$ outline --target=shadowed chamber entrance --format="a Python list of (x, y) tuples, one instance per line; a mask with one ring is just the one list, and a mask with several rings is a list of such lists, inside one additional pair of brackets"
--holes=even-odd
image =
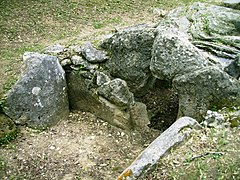
[(150, 124), (149, 127), (152, 128), (160, 130), (165, 130), (175, 122), (177, 117), (179, 105), (179, 101), (177, 93), (172, 87), (171, 83), (167, 81), (157, 79), (155, 84), (153, 88), (148, 91), (146, 95), (137, 98), (137, 100), (143, 103), (147, 106), (148, 114), (150, 120)]

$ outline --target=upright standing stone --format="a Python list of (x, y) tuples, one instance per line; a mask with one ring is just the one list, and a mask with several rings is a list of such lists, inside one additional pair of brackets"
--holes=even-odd
[(46, 128), (62, 119), (67, 118), (69, 112), (68, 103), (66, 81), (65, 77), (65, 73), (56, 57), (43, 54), (35, 53), (25, 53), (23, 57), (25, 66), (22, 74), (20, 78), (8, 95), (6, 101), (6, 105), (4, 110), (7, 115), (12, 118), (15, 123), (20, 124), (26, 124), (29, 126), (36, 128)]

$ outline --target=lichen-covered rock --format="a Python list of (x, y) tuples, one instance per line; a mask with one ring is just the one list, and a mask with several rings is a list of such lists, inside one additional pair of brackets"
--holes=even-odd
[(127, 84), (124, 80), (117, 78), (115, 79), (105, 83), (98, 88), (98, 93), (105, 98), (111, 102), (121, 107), (128, 107), (134, 103), (134, 99), (133, 95), (129, 90)]
[(208, 110), (205, 117), (204, 118), (203, 125), (210, 127), (217, 128), (224, 128), (226, 127), (224, 121), (224, 115), (215, 111)]
[(210, 64), (196, 47), (192, 45), (190, 41), (186, 37), (186, 36), (173, 27), (169, 28), (165, 26), (158, 26), (158, 34), (155, 39), (153, 46), (152, 53), (152, 57), (150, 67), (152, 73), (158, 78), (162, 80), (172, 80), (175, 76), (197, 70), (205, 67)]
[(64, 60), (60, 61), (61, 66), (65, 67), (66, 66), (73, 64), (72, 63), (71, 59), (67, 58), (68, 59), (62, 59)]
[(73, 55), (71, 59), (74, 66), (75, 64), (76, 66), (79, 65), (88, 66), (88, 64), (81, 56), (77, 55)]
[[(91, 87), (96, 85), (92, 85), (94, 82), (86, 80), (80, 73), (76, 71), (72, 71), (72, 72), (67, 74), (68, 89), (69, 97), (70, 108), (73, 110), (78, 110), (90, 112), (113, 125), (114, 125), (123, 129), (128, 129), (128, 130), (132, 128), (131, 123), (130, 112), (128, 107), (123, 108), (118, 106), (117, 105), (98, 95), (96, 88), (91, 88)], [(122, 101), (128, 103), (126, 99), (124, 97), (120, 97), (125, 101)], [(116, 98), (117, 99), (119, 97), (115, 97), (112, 99)], [(104, 79), (107, 81), (108, 83), (108, 79)]]
[(110, 60), (107, 63), (107, 68), (110, 72), (112, 76), (120, 78), (126, 81), (131, 91), (135, 92), (141, 89), (145, 89), (145, 88), (152, 79), (152, 77), (149, 68), (151, 58), (151, 54), (153, 42), (155, 37), (155, 28), (143, 26), (136, 26), (138, 27), (133, 27), (125, 29), (115, 34), (110, 38), (104, 41), (100, 46), (110, 52), (111, 56)]
[[(239, 26), (240, 20), (240, 11), (224, 7), (213, 5), (206, 4), (202, 3), (194, 3), (193, 5), (185, 9), (183, 7), (181, 10), (175, 11), (168, 16), (178, 18), (184, 16), (191, 22), (190, 26), (189, 31), (192, 37), (192, 41), (195, 46), (204, 50), (212, 53), (222, 58), (229, 59), (234, 59), (238, 53), (240, 53), (239, 46), (240, 48), (240, 24)], [(221, 61), (221, 59), (218, 60)]]
[(67, 89), (66, 84), (65, 73), (56, 57), (43, 54), (35, 53), (24, 53), (24, 62), (25, 66), (22, 75), (13, 88), (9, 93), (6, 99), (4, 111), (15, 123), (20, 124), (26, 124), (29, 126), (37, 128), (46, 128), (54, 124), (60, 120), (68, 117), (68, 113), (69, 111), (68, 106)]
[(98, 70), (99, 65), (97, 64), (92, 64), (87, 61), (80, 56), (78, 55), (73, 55), (71, 59), (72, 61), (72, 65), (70, 67), (71, 69), (76, 70), (84, 70), (91, 71), (93, 74), (97, 68)]
[(200, 121), (205, 114), (208, 108), (215, 106), (219, 108), (225, 106), (234, 106), (234, 105), (238, 106), (240, 103), (240, 82), (233, 78), (223, 71), (222, 71), (216, 67), (208, 67), (199, 70), (184, 74), (173, 79), (173, 87), (177, 90), (179, 97), (179, 110), (178, 117), (187, 116), (193, 117)]
[(85, 57), (88, 62), (93, 63), (100, 63), (106, 61), (108, 58), (106, 52), (98, 50), (95, 48), (93, 46), (90, 42), (87, 42), (82, 48), (82, 53), (84, 57)]
[(48, 54), (56, 55), (61, 53), (64, 52), (65, 46), (58, 44), (54, 44), (56, 45), (49, 46), (44, 49), (44, 52)]
[(97, 71), (96, 74), (96, 84), (97, 86), (101, 86), (106, 83), (110, 81), (111, 81), (111, 79), (108, 75), (103, 72), (101, 72)]
[(240, 106), (233, 106), (229, 108), (225, 107), (224, 107), (218, 111), (208, 110), (205, 117), (204, 116), (204, 121), (200, 124), (202, 124), (205, 126), (217, 128), (225, 128), (230, 126), (231, 128), (238, 127), (240, 124)]
[(173, 86), (177, 91), (179, 98), (179, 111), (178, 116), (188, 116), (193, 117), (200, 121), (205, 114), (208, 108), (215, 106), (219, 107), (224, 106), (238, 105), (240, 102), (240, 82), (233, 78), (223, 71), (224, 67), (229, 74), (238, 79), (239, 77), (237, 58), (240, 50), (239, 37), (240, 33), (239, 28), (240, 11), (224, 7), (200, 3), (194, 3), (193, 5), (185, 8), (178, 8), (170, 13), (164, 21), (160, 22), (157, 28), (157, 35), (153, 45), (152, 58), (150, 68), (154, 76), (160, 79), (172, 82)]

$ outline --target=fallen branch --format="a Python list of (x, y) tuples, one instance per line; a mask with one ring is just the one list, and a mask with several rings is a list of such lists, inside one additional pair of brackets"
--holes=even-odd
[(191, 161), (193, 161), (195, 159), (200, 158), (206, 156), (210, 154), (214, 154), (222, 156), (223, 155), (225, 154), (222, 152), (207, 152), (193, 157), (192, 157)]

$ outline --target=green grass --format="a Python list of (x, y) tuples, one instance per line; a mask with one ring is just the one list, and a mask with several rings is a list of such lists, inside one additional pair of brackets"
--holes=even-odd
[(0, 177), (3, 176), (4, 173), (7, 167), (7, 164), (5, 160), (1, 157), (0, 158)]
[(142, 11), (149, 13), (154, 7), (158, 7), (166, 9), (173, 8), (177, 6), (194, 2), (193, 0), (185, 0), (179, 1), (175, 0), (171, 1), (165, 0), (124, 0), (62, 0), (59, 1), (55, 0), (34, 0), (26, 1), (12, 0), (11, 3), (7, 0), (2, 0), (0, 3), (0, 29), (2, 37), (4, 41), (12, 41), (16, 40), (25, 42), (26, 36), (33, 38), (27, 41), (31, 41), (37, 37), (43, 37), (53, 38), (63, 31), (67, 31), (70, 35), (74, 28), (82, 24), (87, 25), (93, 25), (93, 26), (101, 29), (102, 25), (96, 25), (95, 21), (101, 23), (103, 20), (106, 24), (119, 23), (122, 14), (127, 14), (131, 17), (132, 14), (141, 14)]
[[(21, 57), (25, 51), (41, 51), (45, 46), (53, 44), (57, 41), (70, 37), (76, 37), (81, 31), (88, 31), (88, 27), (97, 31), (109, 26), (125, 25), (125, 18), (137, 18), (141, 19), (143, 15), (149, 16), (154, 8), (160, 8), (169, 10), (181, 5), (186, 5), (196, 1), (192, 0), (98, 0), (30, 0), (26, 1), (14, 0), (0, 0), (0, 74), (3, 80), (0, 83), (0, 114), (4, 101), (4, 95), (12, 86), (16, 81), (20, 72)], [(239, 130), (235, 129), (231, 131), (205, 129), (195, 135), (192, 144), (188, 144), (174, 153), (174, 151), (162, 161), (156, 168), (157, 175), (151, 175), (158, 179), (236, 179), (240, 179), (240, 162), (239, 158), (240, 136)], [(215, 152), (219, 151), (224, 152), (223, 156), (213, 154), (192, 160), (192, 157), (203, 153), (207, 151)], [(0, 172), (6, 167), (5, 161), (0, 158)], [(3, 140), (8, 141), (12, 138), (14, 138), (14, 134), (4, 138)], [(70, 42), (81, 43), (82, 39), (78, 39)], [(180, 154), (181, 158), (173, 159), (171, 157), (179, 157)], [(194, 152), (190, 147), (194, 146)], [(206, 136), (205, 141), (201, 138)], [(97, 33), (93, 31), (94, 37)], [(201, 0), (202, 3), (208, 0)], [(112, 171), (117, 171), (118, 167)], [(127, 24), (131, 26), (134, 24)], [(176, 161), (179, 163), (172, 163)]]
[(80, 32), (84, 33), (83, 27), (92, 27), (93, 30), (98, 30), (110, 26), (117, 26), (121, 24), (126, 26), (125, 22), (125, 18), (130, 18), (140, 19), (145, 15), (150, 15), (154, 7), (165, 9), (171, 9), (175, 7), (193, 2), (193, 0), (175, 0), (171, 1), (167, 0), (90, 0), (31, 0), (27, 1), (11, 0), (0, 0), (0, 57), (1, 75), (5, 81), (0, 83), (0, 99), (5, 92), (2, 91), (3, 83), (12, 84), (7, 81), (13, 82), (15, 77), (20, 73), (21, 56), (26, 51), (39, 51), (44, 47), (53, 44), (57, 41), (71, 37), (76, 37)]
[(179, 148), (174, 150), (165, 157), (157, 164), (156, 169), (152, 173), (148, 174), (146, 179), (154, 179), (158, 180), (163, 179), (173, 179), (180, 180), (184, 179), (195, 180), (226, 180), (224, 179), (238, 180), (240, 177), (240, 155), (239, 157), (240, 149), (239, 151), (240, 143), (240, 133), (239, 129), (235, 128), (212, 129), (208, 128), (203, 129), (195, 132), (191, 138), (184, 145)]

